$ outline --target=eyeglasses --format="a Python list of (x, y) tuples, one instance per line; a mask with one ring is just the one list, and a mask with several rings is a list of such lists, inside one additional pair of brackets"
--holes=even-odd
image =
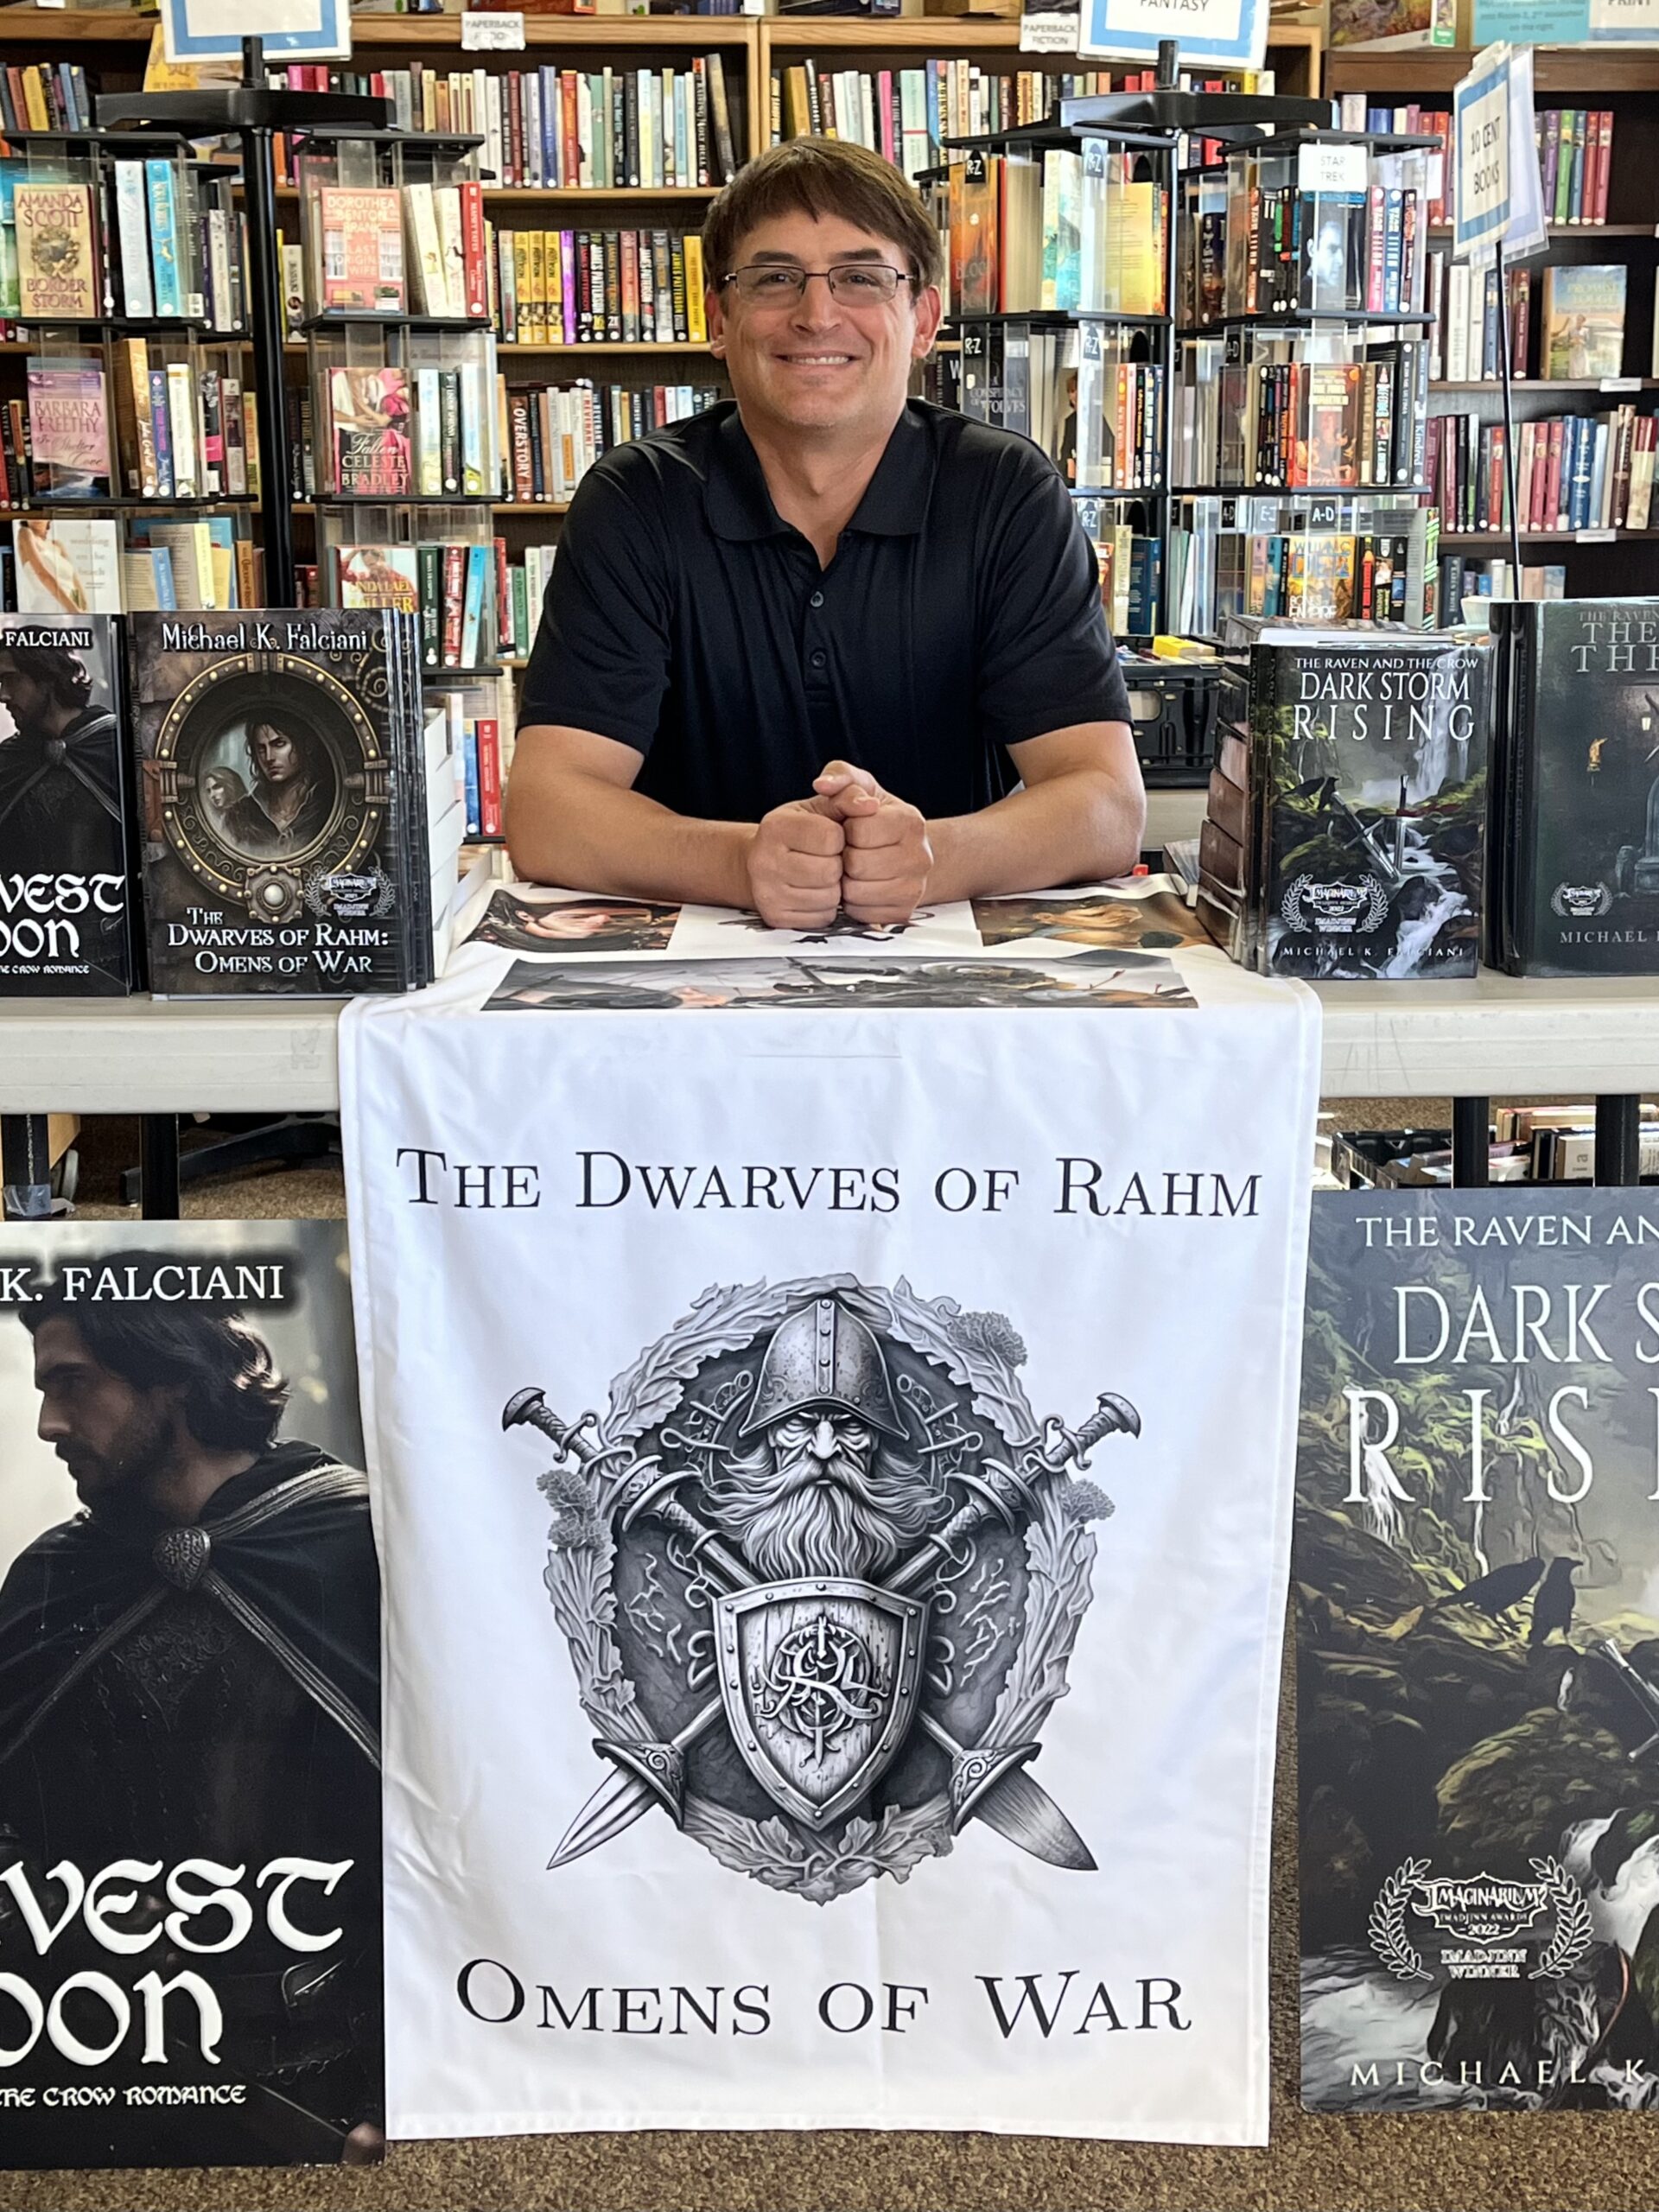
[(816, 276), (823, 277), (832, 297), (842, 304), (868, 307), (891, 303), (899, 284), (916, 281), (906, 272), (880, 264), (846, 264), (828, 270), (810, 270), (790, 265), (753, 264), (728, 272), (721, 280), (722, 286), (733, 286), (745, 301), (761, 305), (795, 304), (804, 297), (808, 278)]

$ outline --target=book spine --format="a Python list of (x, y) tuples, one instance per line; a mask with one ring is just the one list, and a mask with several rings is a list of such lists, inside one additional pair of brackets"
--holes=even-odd
[(148, 229), (146, 220), (146, 179), (143, 163), (118, 161), (113, 164), (117, 219), (123, 280), (122, 295), (124, 314), (136, 318), (148, 318), (154, 313)]
[(442, 664), (447, 668), (460, 666), (465, 592), (467, 547), (459, 543), (448, 543), (442, 545)]
[(185, 309), (178, 260), (178, 240), (173, 163), (164, 159), (146, 161), (145, 168), (147, 182), (155, 314), (159, 316), (181, 316)]

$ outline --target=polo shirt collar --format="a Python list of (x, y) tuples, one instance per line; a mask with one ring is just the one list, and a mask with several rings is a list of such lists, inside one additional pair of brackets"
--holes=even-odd
[[(872, 535), (900, 536), (918, 534), (924, 527), (931, 482), (931, 444), (924, 416), (912, 402), (902, 412), (849, 528)], [(734, 404), (715, 430), (705, 493), (705, 509), (709, 526), (719, 537), (738, 540), (761, 540), (791, 530), (776, 512), (758, 456)]]

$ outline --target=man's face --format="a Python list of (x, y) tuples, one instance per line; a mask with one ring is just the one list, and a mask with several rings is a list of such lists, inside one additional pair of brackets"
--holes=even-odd
[(174, 1443), (175, 1408), (171, 1392), (142, 1389), (101, 1366), (87, 1350), (74, 1323), (64, 1317), (45, 1320), (34, 1337), (34, 1380), (42, 1399), (36, 1431), (67, 1467), (83, 1503), (90, 1505), (123, 1488), (139, 1484), (165, 1465)]
[(825, 1407), (808, 1409), (785, 1418), (769, 1429), (779, 1473), (779, 1496), (818, 1485), (831, 1485), (862, 1474), (875, 1441), (874, 1431), (849, 1413)]
[[(810, 279), (799, 300), (775, 304), (743, 298), (734, 285), (719, 286), (726, 270), (709, 271), (709, 321), (713, 349), (725, 359), (734, 393), (746, 420), (772, 429), (807, 432), (892, 425), (905, 404), (912, 363), (927, 354), (942, 313), (938, 291), (901, 281), (892, 301), (864, 305), (835, 298), (822, 277)], [(908, 258), (899, 246), (837, 217), (794, 212), (760, 224), (742, 238), (731, 264), (734, 269), (764, 264), (820, 270), (863, 262), (908, 271)]]
[(283, 784), (298, 774), (300, 764), (298, 750), (293, 740), (287, 733), (267, 725), (259, 727), (252, 740), (255, 764), (262, 777), (270, 784)]
[(45, 688), (16, 665), (10, 655), (0, 653), (0, 705), (5, 708), (21, 730), (39, 718), (46, 701)]
[(525, 915), (523, 925), (529, 932), (549, 939), (575, 940), (589, 938), (633, 919), (643, 922), (646, 918), (644, 909), (637, 912), (599, 906), (567, 904), (553, 906)]

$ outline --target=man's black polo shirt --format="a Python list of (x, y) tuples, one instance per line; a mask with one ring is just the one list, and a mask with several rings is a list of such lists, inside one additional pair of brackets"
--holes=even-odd
[(826, 570), (804, 536), (777, 516), (755, 452), (731, 402), (609, 451), (583, 478), (567, 519), (526, 680), (520, 722), (575, 727), (623, 742), (646, 756), (634, 788), (686, 816), (752, 822), (776, 805), (810, 795), (814, 777), (835, 757), (868, 767), (883, 785), (934, 819), (974, 811), (1003, 794), (1017, 780), (1002, 747), (1076, 723), (1128, 720), (1128, 696), (1103, 613), (1095, 556), (1053, 465), (1027, 440), (912, 399)]

